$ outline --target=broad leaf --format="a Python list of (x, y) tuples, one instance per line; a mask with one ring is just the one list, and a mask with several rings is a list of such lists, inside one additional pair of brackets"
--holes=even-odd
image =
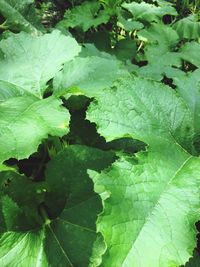
[(80, 47), (72, 37), (62, 35), (59, 31), (54, 31), (50, 34), (46, 34), (42, 36), (35, 37), (23, 32), (19, 34), (13, 35), (7, 39), (0, 42), (0, 50), (1, 54), (0, 59), (0, 80), (2, 81), (11, 83), (36, 96), (42, 98), (44, 92), (46, 88), (46, 84), (62, 67), (63, 63), (72, 59), (80, 52)]
[[(46, 204), (51, 211), (51, 216), (55, 217), (59, 210), (63, 208), (62, 206), (65, 205), (66, 212), (64, 213), (70, 216), (74, 217), (74, 220), (84, 220), (84, 214), (91, 212), (90, 216), (91, 220), (85, 222), (90, 224), (94, 229), (95, 225), (95, 221), (91, 216), (96, 216), (100, 208), (98, 196), (93, 191), (93, 187), (92, 183), (87, 174), (87, 169), (91, 169), (99, 171), (105, 168), (111, 164), (114, 159), (114, 154), (111, 152), (105, 152), (98, 149), (88, 147), (84, 146), (75, 145), (69, 147), (65, 149), (54, 159), (49, 163), (47, 168), (46, 175), (46, 179), (49, 188), (49, 192), (46, 197)], [(80, 209), (79, 204), (84, 209), (86, 208), (86, 210), (81, 210), (77, 214), (76, 208)], [(93, 213), (89, 208), (87, 211), (87, 205), (93, 206)], [(83, 216), (80, 216), (81, 213)]]
[(182, 47), (180, 51), (181, 55), (182, 58), (187, 61), (191, 63), (195, 66), (199, 68), (200, 68), (200, 44), (196, 42), (188, 42)]
[(43, 139), (48, 137), (48, 135), (61, 136), (68, 132), (69, 114), (67, 110), (61, 107), (61, 101), (57, 100), (52, 97), (43, 100), (39, 100), (34, 97), (23, 96), (19, 97), (12, 98), (0, 103), (0, 127), (0, 163), (7, 159), (12, 158), (20, 159), (29, 157), (29, 155), (36, 151), (39, 145)]
[(5, 25), (14, 30), (22, 30), (30, 33), (37, 34), (39, 29), (40, 30), (44, 30), (39, 18), (37, 16), (34, 6), (34, 1), (32, 0), (1, 0), (0, 3), (0, 13), (6, 18), (6, 22)]
[[(102, 266), (129, 266), (136, 267), (151, 266), (158, 267), (179, 266), (186, 263), (192, 255), (194, 249), (196, 245), (196, 237), (195, 222), (199, 220), (200, 192), (200, 181), (199, 177), (200, 165), (200, 159), (191, 157), (182, 151), (176, 152), (160, 146), (155, 151), (140, 153), (134, 158), (122, 158), (107, 170), (98, 175), (90, 171), (90, 174), (95, 184), (95, 191), (99, 193), (102, 197), (104, 205), (104, 211), (99, 217), (97, 224), (97, 228), (103, 235), (107, 245), (107, 251), (103, 258)], [(173, 153), (173, 159), (170, 157)]]
[(138, 35), (139, 39), (149, 45), (154, 45), (158, 46), (159, 44), (159, 48), (164, 46), (167, 50), (167, 48), (169, 49), (175, 47), (179, 40), (179, 37), (175, 30), (168, 26), (163, 24), (152, 24), (151, 27), (139, 31)]
[[(0, 239), (1, 250), (0, 257), (0, 264), (2, 267), (11, 266), (26, 266), (27, 263), (31, 266), (50, 266), (54, 267), (61, 266), (77, 266), (84, 267), (89, 265), (94, 266), (98, 266), (101, 260), (100, 256), (105, 250), (104, 243), (100, 235), (96, 234), (96, 218), (101, 209), (101, 202), (98, 195), (93, 192), (93, 184), (87, 173), (88, 168), (99, 171), (109, 166), (115, 159), (113, 152), (105, 152), (97, 149), (81, 146), (71, 146), (60, 153), (49, 163), (46, 174), (46, 181), (48, 185), (48, 193), (44, 204), (38, 208), (44, 221), (44, 223), (40, 230), (33, 230), (25, 233), (12, 231), (3, 233)], [(3, 210), (4, 218), (7, 224), (12, 223), (12, 214), (16, 218), (21, 214), (19, 208), (12, 203), (8, 203)], [(23, 209), (21, 201), (15, 197), (20, 191), (18, 183), (14, 181), (14, 185), (6, 191)], [(28, 198), (23, 198), (22, 202), (32, 207), (30, 199), (36, 204), (35, 195), (29, 194)], [(35, 241), (34, 250), (31, 250), (31, 246)], [(18, 190), (12, 190), (15, 186)], [(62, 196), (64, 200), (61, 206)], [(5, 172), (7, 178), (9, 173)], [(31, 258), (26, 258), (28, 254)], [(8, 204), (12, 205), (11, 209)]]
[(90, 57), (83, 57), (85, 58), (78, 57), (71, 61), (65, 64), (63, 71), (59, 72), (54, 79), (54, 89), (55, 95), (63, 95), (68, 93), (77, 94), (83, 94), (91, 97), (99, 93), (103, 88), (112, 86), (113, 82), (123, 76), (128, 76), (128, 72), (125, 68), (120, 62), (115, 59), (109, 58), (110, 59), (94, 56)]
[(125, 79), (117, 83), (113, 88), (104, 90), (101, 95), (99, 95), (89, 108), (87, 118), (97, 124), (98, 132), (109, 141), (128, 136), (142, 141), (150, 145), (154, 145), (155, 143), (166, 142), (174, 144), (178, 143), (192, 152), (192, 143), (191, 145), (194, 129), (190, 126), (194, 123), (191, 118), (189, 110), (181, 98), (167, 86), (140, 78), (136, 78), (134, 79)]
[(113, 50), (115, 51), (113, 51), (116, 56), (119, 60), (127, 61), (132, 61), (133, 57), (134, 59), (136, 55), (136, 43), (130, 38), (125, 38), (119, 41), (118, 41), (114, 49)]
[[(178, 43), (179, 39), (178, 35), (175, 30), (174, 30), (168, 26), (160, 24), (153, 24), (150, 28), (142, 30), (138, 33), (138, 36), (141, 41), (144, 42), (144, 58), (148, 63), (147, 65), (139, 69), (138, 69), (137, 73), (141, 76), (148, 77), (152, 79), (160, 81), (163, 77), (167, 71), (173, 71), (173, 67), (181, 67), (182, 63), (180, 54), (174, 51), (175, 47)], [(138, 61), (140, 56), (138, 55)]]
[(152, 22), (157, 22), (161, 21), (162, 17), (167, 14), (176, 16), (177, 14), (176, 10), (172, 6), (168, 5), (155, 6), (155, 5), (143, 2), (139, 3), (134, 2), (130, 3), (123, 3), (122, 6), (132, 13), (135, 19), (143, 21)]
[(192, 15), (191, 15), (187, 17), (177, 21), (173, 26), (173, 30), (174, 28), (182, 39), (198, 39), (200, 36), (200, 23), (198, 20), (198, 16)]
[[(62, 208), (64, 204), (63, 212), (47, 227), (46, 250), (48, 261), (54, 266), (83, 266), (83, 267), (88, 266), (90, 255), (91, 257), (93, 244), (97, 237), (95, 224), (97, 215), (101, 210), (101, 203), (97, 194), (93, 192), (93, 186), (92, 182), (89, 178), (87, 172), (88, 168), (99, 171), (110, 165), (114, 159), (114, 154), (110, 152), (104, 152), (100, 150), (83, 146), (70, 146), (62, 151), (58, 156), (51, 161), (47, 167), (46, 178), (50, 191), (46, 198), (46, 203), (49, 213), (54, 218), (61, 207)], [(92, 259), (96, 262), (96, 256)], [(68, 256), (69, 262), (66, 261)], [(62, 247), (59, 247), (59, 242)], [(57, 245), (55, 241), (57, 238)]]
[(185, 147), (189, 152), (194, 153), (191, 142), (194, 134), (193, 123), (190, 111), (182, 99), (170, 88), (161, 84), (139, 78), (116, 83), (116, 86), (98, 96), (88, 111), (88, 118), (97, 124), (97, 128), (100, 134), (105, 137), (108, 141), (127, 136), (146, 142), (150, 146), (146, 152), (139, 153), (134, 157), (123, 157), (106, 170), (99, 174), (89, 171), (95, 185), (95, 191), (101, 195), (103, 202), (104, 209), (97, 222), (97, 228), (103, 235), (108, 248), (103, 258), (102, 266), (131, 266), (135, 267), (142, 266), (167, 267), (171, 265), (178, 266), (184, 264), (189, 260), (196, 245), (196, 238), (195, 223), (200, 219), (198, 211), (200, 206), (199, 189), (199, 182), (200, 160), (187, 153)]
[(97, 1), (85, 1), (79, 6), (74, 7), (72, 10), (68, 10), (65, 12), (64, 19), (60, 22), (58, 23), (59, 27), (64, 27), (69, 28), (69, 27), (73, 28), (77, 27), (82, 28), (84, 32), (88, 30), (88, 29), (92, 27), (96, 28), (100, 24), (108, 22), (108, 21), (110, 17), (109, 13), (104, 10), (100, 10), (101, 4)]
[(144, 26), (141, 22), (137, 21), (132, 18), (129, 18), (131, 17), (126, 15), (128, 14), (123, 11), (125, 10), (120, 10), (122, 9), (118, 10), (118, 18), (117, 25), (123, 29), (127, 31), (142, 30), (140, 29), (144, 28)]

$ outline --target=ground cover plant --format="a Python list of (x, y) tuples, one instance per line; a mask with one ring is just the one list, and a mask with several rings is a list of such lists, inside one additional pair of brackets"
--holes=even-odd
[(120, 1), (105, 0), (93, 1), (66, 1), (0, 0), (0, 202), (0, 267), (88, 267), (102, 266), (107, 267), (200, 267), (200, 244), (199, 240), (200, 218), (200, 16), (200, 1)]

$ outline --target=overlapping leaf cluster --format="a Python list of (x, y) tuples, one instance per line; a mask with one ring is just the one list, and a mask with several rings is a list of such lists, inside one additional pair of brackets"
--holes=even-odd
[[(0, 3), (0, 12), (2, 16), (0, 50), (0, 235), (0, 266), (5, 267), (65, 266), (146, 267), (158, 267), (199, 266), (198, 225), (200, 218), (200, 128), (199, 124), (200, 112), (200, 56), (198, 6), (184, 19), (172, 1), (95, 1), (73, 1), (66, 10), (63, 18), (52, 28), (45, 28), (37, 15), (42, 13), (36, 9), (33, 1), (3, 0)], [(60, 6), (64, 8), (65, 4), (58, 0), (58, 13)], [(37, 3), (37, 7), (42, 7), (41, 3)]]

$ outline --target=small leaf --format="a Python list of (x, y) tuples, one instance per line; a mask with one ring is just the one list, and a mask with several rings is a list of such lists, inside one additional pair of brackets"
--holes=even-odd
[(85, 1), (79, 6), (77, 6), (72, 9), (65, 12), (64, 18), (58, 25), (59, 27), (74, 28), (78, 27), (82, 29), (85, 33), (89, 28), (93, 27), (95, 28), (99, 25), (103, 23), (107, 23), (110, 18), (110, 17), (109, 13), (104, 10), (100, 10), (101, 6), (99, 2), (95, 1)]
[(185, 44), (183, 46), (180, 50), (181, 56), (183, 59), (191, 63), (197, 67), (200, 68), (200, 44), (196, 42), (192, 41), (194, 42), (188, 42)]

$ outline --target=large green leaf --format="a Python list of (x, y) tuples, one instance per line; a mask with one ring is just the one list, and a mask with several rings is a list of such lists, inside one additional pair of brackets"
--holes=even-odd
[[(91, 216), (95, 216), (101, 208), (98, 201), (98, 196), (93, 191), (93, 185), (87, 174), (87, 169), (91, 169), (99, 171), (107, 167), (114, 159), (114, 154), (111, 152), (105, 152), (98, 149), (78, 145), (74, 145), (65, 149), (54, 159), (48, 164), (46, 175), (46, 180), (50, 191), (46, 197), (46, 204), (51, 211), (51, 215), (55, 217), (59, 211), (65, 204), (66, 212), (71, 218), (74, 217), (74, 219), (80, 221), (84, 220), (84, 213), (86, 214), (94, 211), (90, 214), (90, 220), (85, 223), (89, 223), (91, 227), (95, 228), (95, 221)], [(80, 208), (80, 205), (84, 209), (77, 214), (76, 208)], [(87, 205), (90, 205), (91, 209), (87, 209)], [(98, 209), (96, 213), (94, 209)]]
[(88, 110), (88, 118), (96, 124), (99, 133), (109, 141), (119, 138), (129, 136), (147, 143), (149, 147), (146, 152), (141, 152), (131, 157), (122, 157), (109, 168), (99, 174), (89, 171), (95, 185), (95, 191), (101, 195), (103, 201), (104, 211), (99, 216), (97, 223), (97, 230), (103, 234), (107, 247), (107, 251), (103, 257), (103, 266), (164, 267), (184, 265), (189, 259), (196, 245), (196, 237), (195, 224), (200, 218), (198, 211), (200, 206), (199, 187), (200, 180), (198, 175), (200, 168), (200, 160), (190, 155), (185, 149), (193, 154), (192, 141), (194, 133), (193, 127), (194, 123), (189, 109), (181, 97), (170, 88), (159, 83), (139, 78), (117, 82), (115, 87), (105, 90), (102, 95), (98, 95)]
[(6, 19), (6, 26), (7, 26), (12, 29), (17, 30), (22, 30), (30, 33), (37, 34), (39, 29), (40, 30), (44, 30), (42, 25), (37, 15), (33, 5), (34, 1), (32, 0), (1, 0), (0, 3), (0, 12)]
[[(36, 229), (28, 232), (15, 232), (11, 230), (2, 234), (0, 240), (1, 251), (0, 256), (0, 264), (2, 267), (11, 266), (27, 266), (27, 263), (30, 267), (41, 266), (50, 266), (54, 267), (61, 266), (77, 266), (84, 267), (89, 265), (93, 266), (97, 266), (101, 260), (99, 256), (104, 252), (105, 248), (104, 243), (100, 235), (96, 234), (96, 221), (97, 215), (101, 210), (101, 202), (98, 195), (93, 190), (93, 184), (87, 173), (88, 168), (99, 171), (109, 166), (115, 159), (113, 152), (105, 152), (97, 149), (81, 146), (70, 146), (65, 149), (52, 160), (47, 167), (46, 178), (47, 189), (48, 191), (45, 202), (39, 207), (44, 223), (40, 230)], [(30, 197), (36, 205), (35, 196), (31, 194), (20, 201), (19, 197), (22, 190), (20, 183), (14, 181), (11, 189), (8, 183), (8, 189), (4, 191), (23, 209), (25, 203), (32, 208)], [(21, 214), (16, 205), (12, 205), (12, 210), (8, 205), (3, 208), (3, 214), (7, 226), (13, 221), (11, 215), (13, 215), (16, 223), (18, 222), (17, 217)], [(4, 172), (4, 176), (9, 177), (10, 172)], [(25, 192), (28, 191), (27, 186)], [(34, 246), (33, 251), (31, 246)], [(27, 255), (31, 256), (28, 259)]]
[(1, 68), (0, 77), (0, 81), (8, 82), (23, 89), (25, 91), (41, 98), (46, 88), (46, 84), (62, 67), (63, 63), (72, 59), (80, 52), (80, 47), (72, 37), (62, 35), (59, 31), (54, 31), (51, 33), (35, 37), (23, 32), (19, 34), (13, 35), (7, 39), (0, 42), (0, 70)]
[(85, 1), (79, 6), (77, 6), (72, 9), (65, 12), (64, 19), (60, 22), (58, 23), (59, 27), (64, 27), (69, 28), (69, 27), (73, 28), (78, 27), (86, 31), (90, 28), (92, 27), (96, 28), (100, 24), (108, 22), (108, 21), (110, 17), (109, 13), (104, 10), (100, 10), (101, 4), (97, 1)]
[[(110, 152), (104, 152), (100, 150), (83, 146), (70, 146), (64, 150), (54, 159), (48, 164), (46, 175), (46, 179), (50, 191), (46, 198), (46, 204), (50, 213), (54, 218), (61, 207), (65, 206), (62, 212), (50, 226), (47, 232), (48, 235), (46, 243), (47, 258), (52, 264), (52, 266), (81, 266), (88, 266), (89, 260), (92, 253), (92, 247), (97, 237), (95, 224), (97, 215), (101, 210), (101, 202), (97, 194), (93, 192), (93, 186), (92, 182), (89, 178), (87, 172), (88, 168), (99, 171), (111, 164), (114, 159), (114, 154)], [(63, 248), (61, 250), (55, 242), (55, 237)], [(66, 254), (71, 264), (67, 263)], [(55, 251), (57, 251), (57, 254), (55, 258)]]
[(198, 20), (198, 16), (196, 15), (191, 15), (187, 17), (177, 21), (173, 26), (173, 30), (174, 28), (182, 39), (198, 39), (200, 36), (200, 23)]
[(163, 24), (155, 24), (155, 23), (150, 26), (150, 27), (139, 31), (138, 34), (138, 38), (142, 41), (149, 45), (156, 45), (163, 46), (167, 49), (168, 48), (169, 49), (175, 47), (179, 40), (179, 37), (175, 30), (168, 26)]
[(200, 159), (192, 157), (177, 148), (175, 151), (167, 146), (157, 146), (156, 149), (149, 152), (139, 153), (136, 157), (128, 158), (122, 158), (107, 170), (99, 174), (89, 171), (95, 185), (95, 191), (99, 193), (102, 197), (104, 205), (104, 211), (99, 217), (97, 224), (97, 230), (103, 234), (107, 247), (107, 251), (103, 258), (103, 262), (102, 266), (160, 267), (179, 266), (186, 263), (192, 255), (194, 249), (196, 245), (196, 237), (195, 222), (199, 220), (200, 194), (200, 180), (199, 176), (200, 166)]
[(59, 72), (54, 79), (54, 89), (55, 95), (61, 95), (69, 93), (79, 94), (83, 94), (87, 96), (91, 97), (95, 95), (104, 88), (112, 86), (115, 80), (116, 80), (123, 76), (128, 75), (128, 72), (118, 60), (110, 58), (106, 58), (94, 56), (89, 57), (83, 57), (85, 58), (78, 57), (71, 61), (65, 64), (63, 71)]
[(0, 163), (7, 159), (12, 158), (20, 159), (29, 157), (29, 155), (36, 151), (39, 145), (43, 139), (48, 137), (48, 135), (61, 136), (67, 133), (68, 129), (69, 119), (69, 115), (68, 111), (61, 106), (61, 101), (56, 99), (53, 97), (47, 98), (49, 99), (39, 100), (32, 96), (24, 96), (20, 97), (11, 98), (4, 102), (0, 103)]
[(177, 13), (174, 7), (171, 6), (166, 4), (167, 5), (162, 4), (159, 6), (154, 5), (152, 4), (146, 3), (143, 1), (140, 3), (133, 2), (131, 3), (123, 3), (122, 6), (132, 13), (135, 19), (143, 21), (152, 22), (157, 22), (161, 21), (162, 17), (167, 14), (176, 16), (178, 14)]
[(142, 141), (150, 145), (154, 145), (155, 143), (166, 142), (173, 144), (180, 144), (184, 147), (192, 151), (192, 139), (194, 132), (192, 119), (188, 108), (181, 98), (170, 88), (162, 84), (144, 79), (145, 78), (136, 78), (132, 79), (124, 79), (116, 84), (113, 88), (104, 90), (91, 105), (88, 111), (87, 118), (97, 124), (98, 132), (109, 141), (128, 136)]

